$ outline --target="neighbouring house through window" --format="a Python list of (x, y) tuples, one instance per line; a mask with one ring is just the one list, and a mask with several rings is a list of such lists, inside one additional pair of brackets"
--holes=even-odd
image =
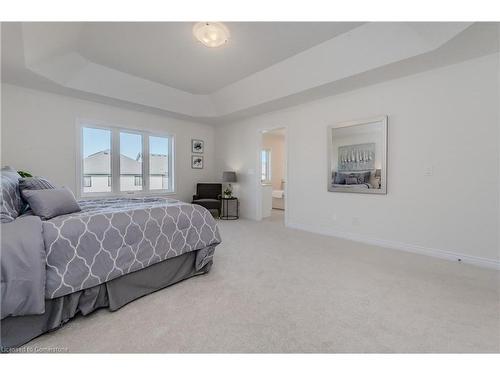
[(81, 143), (82, 147), (79, 157), (81, 161), (81, 170), (80, 177), (81, 195), (99, 195), (141, 192), (145, 193), (152, 192), (173, 192), (173, 137), (168, 135), (154, 134), (145, 131), (122, 129), (111, 127), (94, 126), (90, 124), (85, 124), (80, 127)]
[(90, 176), (84, 176), (83, 179), (83, 186), (87, 188), (93, 187), (92, 186), (92, 177)]

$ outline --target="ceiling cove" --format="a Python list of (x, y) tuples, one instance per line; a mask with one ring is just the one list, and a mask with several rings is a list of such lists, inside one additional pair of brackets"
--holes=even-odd
[(449, 23), (230, 23), (225, 23), (230, 33), (230, 41), (218, 48), (207, 48), (195, 39), (192, 31), (194, 23), (11, 23), (2, 25), (2, 70), (4, 81), (40, 88), (99, 101), (115, 102), (209, 123), (215, 123), (277, 109), (423, 70), (498, 51), (498, 28), (495, 24)]

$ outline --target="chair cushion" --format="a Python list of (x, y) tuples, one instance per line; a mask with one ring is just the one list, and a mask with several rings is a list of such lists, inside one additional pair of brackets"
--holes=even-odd
[(193, 203), (220, 203), (220, 200), (214, 199), (205, 198), (203, 199), (199, 199), (193, 200)]
[(199, 205), (207, 209), (215, 209), (219, 210), (221, 205), (221, 201), (216, 199), (212, 199), (207, 198), (203, 199), (196, 199), (191, 203)]

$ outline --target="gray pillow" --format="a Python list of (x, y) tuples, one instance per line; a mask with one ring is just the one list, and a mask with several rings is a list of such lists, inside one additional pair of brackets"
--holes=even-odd
[(344, 174), (335, 172), (334, 180), (334, 184), (345, 184), (346, 175)]
[(28, 202), (33, 213), (45, 220), (62, 215), (82, 211), (76, 200), (72, 192), (66, 186), (61, 188), (37, 190), (24, 190), (24, 197)]
[(363, 172), (362, 175), (362, 179), (363, 179), (362, 183), (368, 183), (370, 179), (370, 176), (371, 172), (369, 171), (365, 172)]
[(29, 209), (29, 205), (24, 197), (24, 191), (27, 190), (55, 189), (56, 187), (51, 182), (46, 179), (42, 177), (27, 177), (19, 179), (19, 188), (23, 202), (23, 207), (22, 205), (21, 213), (25, 213)]
[(358, 178), (356, 177), (347, 177), (345, 180), (345, 184), (348, 185), (354, 185), (358, 184)]
[(22, 194), (23, 189), (24, 190), (35, 190), (52, 189), (56, 188), (56, 186), (46, 179), (42, 177), (28, 177), (26, 178), (21, 178), (19, 181), (19, 187)]
[(370, 177), (370, 173), (369, 171), (367, 172), (358, 172), (349, 174), (347, 177), (354, 178), (358, 179), (357, 180), (357, 184), (369, 183), (368, 182)]
[(0, 222), (4, 223), (12, 221), (19, 216), (22, 207), (22, 203), (19, 188), (19, 182), (20, 176), (12, 167), (5, 167), (1, 169), (1, 179), (0, 210)]

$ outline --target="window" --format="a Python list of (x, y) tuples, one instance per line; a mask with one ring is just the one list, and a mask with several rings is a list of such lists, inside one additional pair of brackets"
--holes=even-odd
[(169, 186), (169, 142), (168, 138), (155, 136), (149, 136), (149, 165), (150, 177), (149, 175), (150, 183), (149, 181), (150, 190), (162, 190)]
[(81, 161), (81, 169), (79, 177), (82, 195), (109, 195), (157, 192), (173, 192), (173, 137), (166, 135), (150, 134), (149, 132), (88, 125), (84, 124), (80, 127), (81, 143), (82, 149), (79, 157)]
[(142, 182), (143, 164), (142, 159), (143, 151), (142, 147), (143, 143), (141, 134), (134, 133), (120, 132), (120, 190), (125, 192), (130, 191), (143, 190)]
[(270, 183), (271, 179), (271, 150), (267, 149), (265, 149), (261, 151), (261, 182), (266, 183)]
[(104, 193), (111, 192), (111, 185), (107, 185), (108, 178), (111, 174), (111, 130), (107, 129), (84, 127), (82, 130), (82, 137), (83, 175), (82, 188), (83, 193)]

